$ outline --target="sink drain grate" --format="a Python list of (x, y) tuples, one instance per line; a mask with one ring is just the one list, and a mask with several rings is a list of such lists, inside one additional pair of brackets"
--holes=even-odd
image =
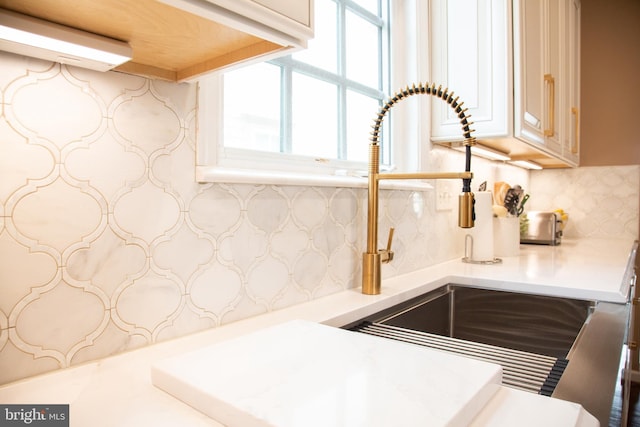
[(547, 396), (551, 396), (558, 382), (568, 363), (568, 360), (490, 345), (422, 332), (399, 327), (369, 322), (364, 322), (350, 328), (350, 330), (419, 345), (501, 365), (503, 369), (502, 385)]

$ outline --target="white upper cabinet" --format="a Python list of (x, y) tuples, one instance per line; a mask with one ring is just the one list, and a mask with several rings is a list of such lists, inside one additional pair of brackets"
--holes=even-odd
[(563, 111), (563, 118), (565, 125), (565, 129), (563, 143), (563, 157), (570, 161), (574, 165), (578, 166), (580, 153), (580, 134), (579, 130), (580, 124), (580, 52), (580, 23), (581, 5), (580, 0), (569, 0), (566, 30), (566, 35), (568, 42), (568, 55), (569, 61), (566, 78), (568, 82), (565, 96), (568, 102)]
[(294, 46), (306, 46), (306, 41), (313, 37), (313, 7), (312, 0), (173, 0), (157, 0), (161, 2), (194, 14), (229, 26), (278, 43)]
[[(545, 167), (560, 167), (575, 166), (579, 163), (580, 39), (580, 0), (432, 0), (430, 20), (431, 34), (431, 65), (432, 81), (446, 86), (463, 100), (473, 123), (474, 135), (480, 143), (508, 155), (514, 160), (531, 160)], [(434, 98), (432, 106), (432, 141), (437, 142), (453, 142), (461, 139), (459, 121), (449, 106)]]
[(563, 0), (515, 0), (514, 5), (514, 98), (514, 121), (515, 136), (555, 154), (562, 155), (561, 138), (562, 129), (561, 116), (563, 98), (566, 82), (562, 71), (563, 63), (562, 53), (563, 31), (562, 21), (564, 16)]
[[(471, 116), (475, 138), (492, 137), (507, 137), (511, 132), (511, 115), (512, 108), (510, 15), (507, 2), (503, 0), (432, 0), (431, 5), (431, 23), (432, 81), (447, 87), (459, 97)], [(435, 97), (432, 106), (432, 141), (451, 141), (462, 139), (460, 121), (450, 106)]]
[[(299, 0), (295, 1), (287, 0), (255, 0), (253, 1), (281, 15), (288, 20), (293, 20), (303, 25), (304, 28), (310, 29), (312, 25), (312, 15), (311, 17), (312, 10), (310, 0)], [(233, 3), (239, 3), (235, 0), (232, 0)]]
[(118, 71), (172, 81), (193, 80), (206, 73), (258, 60), (262, 60), (290, 53), (296, 49), (305, 48), (309, 39), (313, 37), (313, 0), (73, 0), (73, 7), (59, 0), (0, 0), (0, 7), (56, 23), (129, 43), (133, 51), (133, 59), (115, 69)]
[(580, 67), (580, 0), (516, 0), (514, 5), (514, 57), (515, 135), (533, 145), (537, 145), (558, 156), (570, 165), (577, 166), (579, 162)]

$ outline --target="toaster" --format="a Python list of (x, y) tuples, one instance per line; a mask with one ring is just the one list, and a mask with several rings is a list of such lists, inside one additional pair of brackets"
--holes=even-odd
[(562, 230), (562, 219), (559, 213), (553, 212), (532, 211), (526, 213), (526, 220), (521, 220), (520, 231), (520, 243), (528, 244), (557, 245), (561, 244)]

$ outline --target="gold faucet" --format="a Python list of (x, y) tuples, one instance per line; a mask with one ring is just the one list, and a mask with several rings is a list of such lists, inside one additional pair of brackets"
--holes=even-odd
[[(393, 258), (394, 253), (391, 249), (394, 228), (390, 230), (386, 249), (377, 249), (378, 229), (378, 207), (379, 181), (390, 179), (463, 179), (463, 191), (459, 198), (459, 208), (458, 223), (461, 228), (471, 228), (474, 224), (474, 196), (470, 189), (473, 175), (470, 169), (471, 146), (475, 144), (475, 139), (471, 135), (472, 130), (468, 127), (473, 123), (468, 121), (467, 109), (462, 107), (464, 102), (458, 102), (459, 97), (453, 97), (454, 93), (445, 88), (420, 84), (419, 86), (406, 87), (389, 99), (385, 105), (381, 107), (375, 120), (369, 147), (368, 193), (367, 240), (366, 252), (363, 253), (362, 277), (362, 293), (372, 295), (381, 293), (381, 264), (390, 262)], [(410, 173), (379, 173), (380, 157), (380, 149), (379, 138), (382, 121), (387, 112), (399, 101), (409, 96), (419, 94), (426, 94), (436, 96), (449, 104), (458, 115), (461, 123), (466, 149), (466, 167), (464, 172), (458, 172), (426, 173), (422, 172)]]

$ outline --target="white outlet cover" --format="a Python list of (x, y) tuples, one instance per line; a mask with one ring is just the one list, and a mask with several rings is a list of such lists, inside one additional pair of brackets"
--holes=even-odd
[(455, 197), (456, 191), (455, 182), (451, 180), (436, 180), (436, 211), (446, 211), (453, 210), (454, 206)]

